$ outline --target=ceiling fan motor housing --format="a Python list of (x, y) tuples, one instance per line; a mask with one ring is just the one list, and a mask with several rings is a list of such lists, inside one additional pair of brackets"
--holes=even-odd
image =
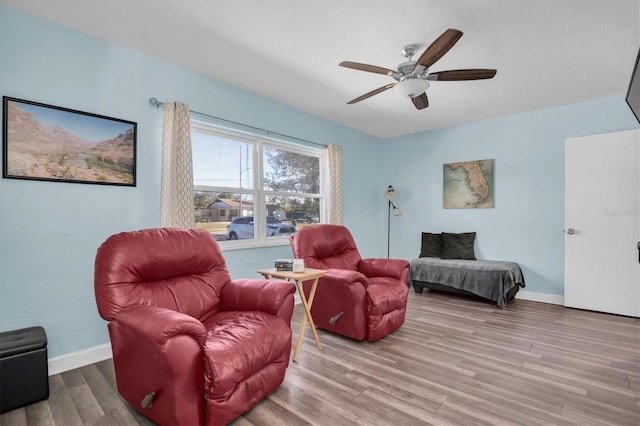
[(417, 64), (417, 72), (413, 73), (416, 68), (416, 61), (408, 61), (400, 64), (396, 67), (396, 71), (390, 76), (397, 81), (400, 81), (404, 78), (411, 75), (416, 76), (422, 78), (426, 78), (430, 69)]
[(397, 81), (400, 81), (402, 77), (412, 74), (415, 68), (416, 62), (414, 61), (409, 61), (399, 64), (396, 69), (398, 71), (392, 75)]

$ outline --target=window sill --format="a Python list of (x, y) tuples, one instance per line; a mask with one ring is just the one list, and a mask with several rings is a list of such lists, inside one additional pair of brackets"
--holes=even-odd
[(220, 247), (223, 252), (228, 251), (247, 249), (264, 248), (270, 247), (285, 246), (290, 246), (289, 237), (275, 237), (265, 241), (250, 240), (244, 241), (239, 241), (237, 240), (232, 242), (224, 241), (219, 241), (218, 243)]

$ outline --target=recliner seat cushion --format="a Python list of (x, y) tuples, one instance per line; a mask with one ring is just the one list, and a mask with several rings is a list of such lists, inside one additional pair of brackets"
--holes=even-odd
[[(408, 294), (408, 287), (396, 279), (385, 277), (369, 278), (369, 285), (367, 288), (367, 294), (369, 302), (369, 315), (379, 315), (387, 313), (399, 308), (406, 306), (406, 302)], [(393, 287), (393, 291), (389, 290)]]
[(291, 330), (289, 325), (279, 317), (256, 311), (224, 311), (218, 313), (204, 323), (208, 331), (208, 335), (204, 350), (205, 386), (205, 396), (210, 399), (226, 400), (235, 390), (238, 384), (250, 378), (274, 362), (288, 362), (291, 343)]

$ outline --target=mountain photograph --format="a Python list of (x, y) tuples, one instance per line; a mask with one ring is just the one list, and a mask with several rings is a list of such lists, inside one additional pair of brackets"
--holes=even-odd
[(13, 178), (47, 180), (57, 180), (71, 182), (125, 185), (135, 186), (135, 161), (136, 123), (5, 97), (4, 102), (3, 133), (4, 153), (3, 176)]

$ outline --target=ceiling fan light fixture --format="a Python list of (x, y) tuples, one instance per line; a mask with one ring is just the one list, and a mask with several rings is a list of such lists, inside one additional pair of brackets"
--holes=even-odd
[(419, 96), (423, 93), (429, 88), (430, 84), (427, 80), (424, 80), (417, 76), (409, 75), (403, 79), (392, 88), (393, 92), (402, 97), (407, 98), (413, 98)]

